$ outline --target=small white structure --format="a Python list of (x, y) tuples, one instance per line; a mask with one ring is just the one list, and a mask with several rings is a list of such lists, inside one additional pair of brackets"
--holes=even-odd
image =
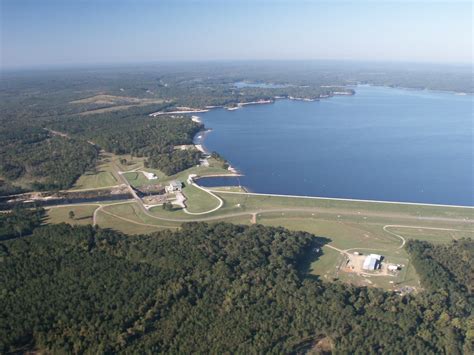
[(198, 177), (197, 176), (197, 174), (191, 174), (188, 176), (187, 183), (189, 184), (193, 184), (194, 182), (194, 178)]
[(391, 265), (387, 265), (389, 266), (387, 267), (389, 271), (396, 271), (400, 269), (399, 265), (389, 264)]
[(182, 190), (182, 182), (176, 180), (172, 180), (165, 188), (166, 192), (170, 193), (173, 192), (181, 192)]
[(362, 268), (365, 270), (375, 270), (379, 267), (382, 256), (377, 254), (369, 254), (365, 259)]
[(143, 171), (144, 176), (149, 180), (154, 180), (158, 179), (157, 175), (153, 173)]

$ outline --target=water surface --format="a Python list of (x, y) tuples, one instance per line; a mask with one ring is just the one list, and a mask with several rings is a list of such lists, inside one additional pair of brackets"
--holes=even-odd
[[(201, 115), (206, 126), (213, 131), (206, 136), (204, 144), (209, 151), (217, 151), (246, 176), (239, 178), (240, 183), (254, 192), (281, 194), (412, 202), (463, 205), (473, 205), (473, 97), (440, 92), (408, 90), (365, 86), (356, 87), (356, 95), (330, 98), (314, 102), (279, 100), (273, 104), (248, 106), (236, 111), (217, 109)], [(207, 186), (230, 184), (224, 179), (204, 179), (200, 182)]]
[(234, 86), (238, 88), (247, 88), (245, 87), (254, 88), (264, 88), (269, 89), (284, 88), (289, 86), (291, 85), (283, 84), (266, 83), (262, 82), (253, 82), (239, 81), (241, 82), (236, 82), (235, 81)]

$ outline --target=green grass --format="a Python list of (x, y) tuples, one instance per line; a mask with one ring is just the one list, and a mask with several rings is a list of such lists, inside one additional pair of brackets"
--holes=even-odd
[(322, 247), (322, 253), (317, 260), (313, 261), (310, 266), (309, 273), (313, 275), (319, 276), (322, 280), (331, 281), (336, 275), (336, 267), (338, 260), (342, 257), (339, 252), (328, 247)]
[(473, 235), (473, 231), (470, 232), (466, 231), (449, 231), (435, 230), (423, 228), (411, 228), (395, 227), (391, 227), (387, 230), (403, 236), (407, 239), (414, 239), (427, 241), (431, 243), (439, 244), (443, 243), (447, 243), (453, 240), (459, 239), (463, 237), (468, 237)]
[[(136, 157), (132, 156), (129, 154), (120, 155), (116, 155), (110, 154), (115, 164), (119, 169), (121, 172), (142, 168), (144, 167), (144, 164), (145, 158), (141, 157)], [(126, 161), (123, 165), (121, 162), (122, 159), (125, 159)]]
[[(75, 225), (83, 225), (92, 224), (93, 220), (93, 214), (98, 205), (85, 205), (81, 206), (74, 206), (56, 207), (47, 209), (45, 222), (49, 224), (61, 223), (63, 222)], [(69, 211), (73, 211), (75, 215), (74, 219), (69, 218)]]
[[(133, 222), (122, 221), (119, 226), (123, 223), (129, 223), (136, 222), (137, 225), (142, 224), (152, 225), (154, 226), (166, 228), (167, 227), (175, 227), (181, 225), (178, 223), (169, 221), (165, 221), (155, 218), (146, 215), (136, 203), (126, 203), (122, 204), (115, 204), (103, 207), (103, 210), (117, 216), (125, 218)], [(118, 227), (117, 230), (121, 230)]]
[(134, 187), (138, 187), (146, 185), (158, 184), (162, 181), (156, 180), (150, 180), (146, 178), (142, 172), (138, 171), (134, 172), (128, 172), (123, 174), (123, 175), (130, 184)]
[(118, 181), (112, 173), (105, 171), (101, 171), (97, 172), (88, 172), (81, 176), (75, 184), (72, 189), (86, 189), (104, 187), (113, 186), (118, 184)]
[(125, 178), (129, 181), (132, 186), (137, 187), (150, 184), (155, 184), (159, 183), (165, 185), (169, 182), (173, 180), (178, 180), (184, 182), (186, 182), (190, 174), (195, 174), (199, 176), (206, 176), (220, 174), (230, 174), (228, 170), (226, 170), (219, 166), (215, 166), (205, 167), (197, 166), (190, 168), (171, 176), (167, 176), (160, 171), (160, 170), (148, 168), (144, 168), (143, 163), (140, 164), (138, 164), (141, 170), (154, 173), (158, 176), (158, 180), (148, 180), (143, 174), (139, 174), (129, 173), (124, 174)]
[(214, 191), (234, 192), (246, 192), (244, 189), (244, 188), (237, 186), (221, 186), (219, 187), (212, 187), (211, 189)]
[(211, 210), (217, 207), (220, 202), (215, 197), (204, 191), (190, 184), (186, 184), (185, 188), (183, 189), (183, 193), (187, 199), (185, 203), (189, 212), (197, 213), (204, 212)]
[(297, 208), (320, 209), (326, 212), (351, 212), (360, 218), (366, 217), (365, 213), (370, 213), (371, 218), (383, 217), (389, 214), (391, 218), (403, 217), (405, 216), (422, 217), (427, 216), (431, 217), (452, 218), (465, 218), (472, 219), (474, 215), (474, 209), (464, 208), (447, 207), (416, 205), (409, 205), (373, 202), (346, 201), (325, 199), (266, 196), (238, 194), (227, 194), (218, 192), (217, 194), (225, 199), (231, 205), (235, 205), (239, 203), (243, 206), (249, 209), (260, 210), (275, 208)]
[(162, 230), (168, 228), (160, 226), (150, 226), (140, 225), (135, 223), (131, 223), (118, 218), (99, 211), (97, 218), (98, 225), (103, 228), (107, 228), (119, 231), (130, 235), (141, 234), (148, 234)]
[[(120, 181), (114, 168), (114, 163), (122, 171), (128, 171), (143, 165), (143, 158), (136, 158), (129, 155), (117, 155), (102, 152), (99, 157), (98, 161), (94, 170), (88, 171), (79, 178), (73, 186), (72, 190), (85, 189), (90, 189), (118, 185)], [(127, 163), (122, 165), (120, 162), (121, 159), (126, 159)]]
[[(393, 222), (391, 218), (387, 217), (383, 220), (372, 222), (355, 218), (329, 217), (325, 214), (304, 212), (258, 213), (258, 223), (274, 226), (282, 226), (292, 230), (302, 230), (330, 240), (329, 244), (342, 250), (354, 249), (365, 254), (373, 252), (384, 255), (385, 262), (405, 265), (396, 277), (388, 276), (374, 276), (370, 277), (346, 272), (335, 272), (343, 260), (343, 255), (327, 246), (323, 247), (323, 254), (315, 261), (311, 265), (309, 272), (327, 280), (337, 279), (343, 282), (349, 282), (357, 285), (379, 287), (395, 290), (401, 286), (410, 286), (420, 289), (419, 279), (409, 260), (409, 256), (404, 249), (399, 249), (403, 240), (384, 231), (382, 227)], [(434, 224), (435, 228), (439, 227), (439, 221), (434, 220), (429, 222), (413, 220), (409, 223), (426, 227), (424, 228), (409, 228), (393, 227), (388, 230), (403, 236), (406, 239), (418, 239), (438, 243), (445, 243), (457, 238), (474, 236), (474, 232), (469, 230), (457, 232), (433, 230), (427, 229), (427, 225)], [(452, 228), (452, 222), (447, 223), (447, 228)]]
[(224, 218), (220, 220), (215, 222), (210, 222), (212, 223), (216, 223), (222, 221), (226, 221), (224, 222), (230, 223), (242, 225), (249, 225), (251, 224), (251, 220), (250, 216), (242, 216), (240, 217), (236, 217)]

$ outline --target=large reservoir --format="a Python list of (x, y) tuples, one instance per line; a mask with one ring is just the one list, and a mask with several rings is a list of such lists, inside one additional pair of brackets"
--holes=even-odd
[[(334, 97), (313, 102), (278, 100), (272, 104), (250, 105), (235, 111), (215, 109), (201, 115), (203, 122), (213, 131), (205, 136), (204, 145), (210, 151), (217, 151), (244, 175), (237, 182), (254, 192), (293, 195), (458, 205), (474, 205), (473, 146), (473, 97), (469, 95), (457, 95), (452, 93), (365, 86), (357, 86), (355, 96)], [(201, 184), (208, 186), (226, 185), (233, 183), (226, 179), (201, 179)]]

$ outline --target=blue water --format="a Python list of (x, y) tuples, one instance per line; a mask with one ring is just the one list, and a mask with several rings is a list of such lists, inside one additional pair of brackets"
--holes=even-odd
[[(473, 97), (440, 92), (407, 90), (365, 86), (356, 87), (356, 95), (330, 98), (315, 102), (279, 100), (273, 104), (247, 106), (237, 111), (212, 110), (202, 115), (203, 123), (213, 131), (206, 135), (204, 146), (211, 151), (216, 151), (229, 160), (231, 164), (245, 175), (239, 182), (254, 192), (344, 198), (464, 205), (474, 205), (473, 138)], [(205, 179), (200, 182), (207, 187), (229, 184), (225, 179)]]
[(238, 88), (243, 88), (247, 87), (252, 88), (265, 88), (269, 89), (282, 88), (288, 87), (289, 85), (280, 84), (264, 83), (260, 82), (256, 83), (241, 81), (240, 82), (236, 82), (235, 81), (234, 86)]

